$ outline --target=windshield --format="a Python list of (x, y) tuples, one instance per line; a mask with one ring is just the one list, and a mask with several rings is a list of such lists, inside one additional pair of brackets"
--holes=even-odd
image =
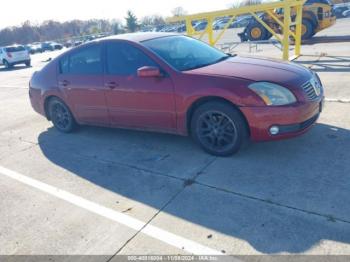
[(168, 36), (170, 37), (165, 37), (144, 41), (143, 45), (150, 49), (157, 54), (162, 58), (168, 63), (176, 69), (180, 71), (185, 71), (202, 67), (217, 63), (228, 58), (229, 56), (214, 48), (198, 40), (189, 37), (181, 36)]

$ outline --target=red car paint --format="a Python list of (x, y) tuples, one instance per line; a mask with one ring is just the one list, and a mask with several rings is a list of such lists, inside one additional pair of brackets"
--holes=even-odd
[[(58, 62), (66, 53), (53, 60), (40, 71), (35, 73), (30, 82), (30, 98), (32, 106), (39, 113), (47, 117), (45, 106), (46, 99), (52, 96), (57, 96), (67, 104), (78, 123), (105, 126), (138, 129), (187, 135), (189, 119), (191, 116), (192, 108), (203, 100), (217, 98), (225, 100), (237, 107), (245, 118), (249, 127), (251, 139), (255, 141), (273, 140), (291, 137), (304, 133), (311, 128), (312, 124), (301, 130), (273, 136), (269, 132), (269, 128), (273, 125), (288, 125), (301, 123), (319, 114), (323, 98), (323, 91), (317, 99), (309, 101), (301, 86), (311, 79), (312, 75), (311, 71), (301, 66), (291, 63), (268, 59), (261, 59), (236, 56), (215, 64), (189, 71), (180, 72), (174, 69), (158, 56), (142, 45), (141, 41), (165, 36), (160, 33), (147, 33), (143, 34), (128, 34), (100, 40), (90, 44), (101, 44), (112, 41), (124, 41), (140, 49), (159, 65), (162, 70), (167, 73), (167, 77), (156, 78), (133, 75), (123, 77), (107, 75), (89, 76), (60, 75), (58, 69)], [(271, 82), (286, 87), (298, 98), (296, 103), (284, 106), (267, 106), (257, 94), (248, 88), (248, 85), (258, 81)], [(73, 52), (88, 45), (83, 45), (67, 52)]]

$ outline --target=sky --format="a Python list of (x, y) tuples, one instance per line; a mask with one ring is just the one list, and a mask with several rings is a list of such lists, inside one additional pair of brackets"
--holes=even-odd
[(94, 18), (113, 19), (119, 19), (123, 22), (127, 10), (132, 10), (138, 18), (148, 15), (156, 14), (164, 16), (171, 16), (171, 10), (181, 5), (188, 13), (196, 13), (206, 11), (213, 11), (228, 8), (230, 4), (240, 0), (121, 0), (97, 0), (93, 1), (83, 0), (60, 0), (56, 1), (38, 0), (24, 0), (22, 1), (2, 1), (1, 6), (1, 10), (10, 10), (7, 12), (2, 12), (0, 23), (0, 28), (11, 26), (17, 26), (27, 20), (35, 23), (39, 23), (45, 20), (53, 19), (61, 22), (76, 19), (85, 20)]

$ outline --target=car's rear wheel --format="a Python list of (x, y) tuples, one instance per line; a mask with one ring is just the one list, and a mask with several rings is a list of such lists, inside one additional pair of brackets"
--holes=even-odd
[(31, 66), (31, 61), (26, 61), (25, 64), (28, 68), (29, 67)]
[(224, 102), (214, 101), (203, 104), (197, 108), (194, 113), (191, 122), (191, 133), (194, 140), (207, 152), (213, 155), (220, 156), (228, 156), (237, 152), (240, 148), (244, 140), (247, 136), (247, 128), (244, 120), (240, 112), (232, 106)]
[(11, 65), (7, 60), (4, 60), (3, 63), (5, 67), (5, 68), (9, 69), (13, 67), (12, 63)]
[(61, 132), (67, 133), (71, 132), (75, 129), (77, 125), (75, 120), (71, 112), (67, 106), (64, 102), (57, 98), (52, 98), (49, 102), (49, 112), (51, 120), (55, 128)]

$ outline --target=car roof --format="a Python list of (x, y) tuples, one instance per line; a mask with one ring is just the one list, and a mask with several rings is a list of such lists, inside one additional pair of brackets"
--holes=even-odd
[(16, 44), (12, 45), (1, 47), (4, 48), (8, 48), (17, 47), (21, 46), (24, 47), (24, 45)]
[(126, 40), (134, 42), (142, 42), (144, 41), (163, 37), (181, 35), (179, 34), (174, 33), (154, 32), (142, 32), (138, 33), (131, 33), (116, 35), (103, 38), (102, 38), (96, 41), (110, 40)]

